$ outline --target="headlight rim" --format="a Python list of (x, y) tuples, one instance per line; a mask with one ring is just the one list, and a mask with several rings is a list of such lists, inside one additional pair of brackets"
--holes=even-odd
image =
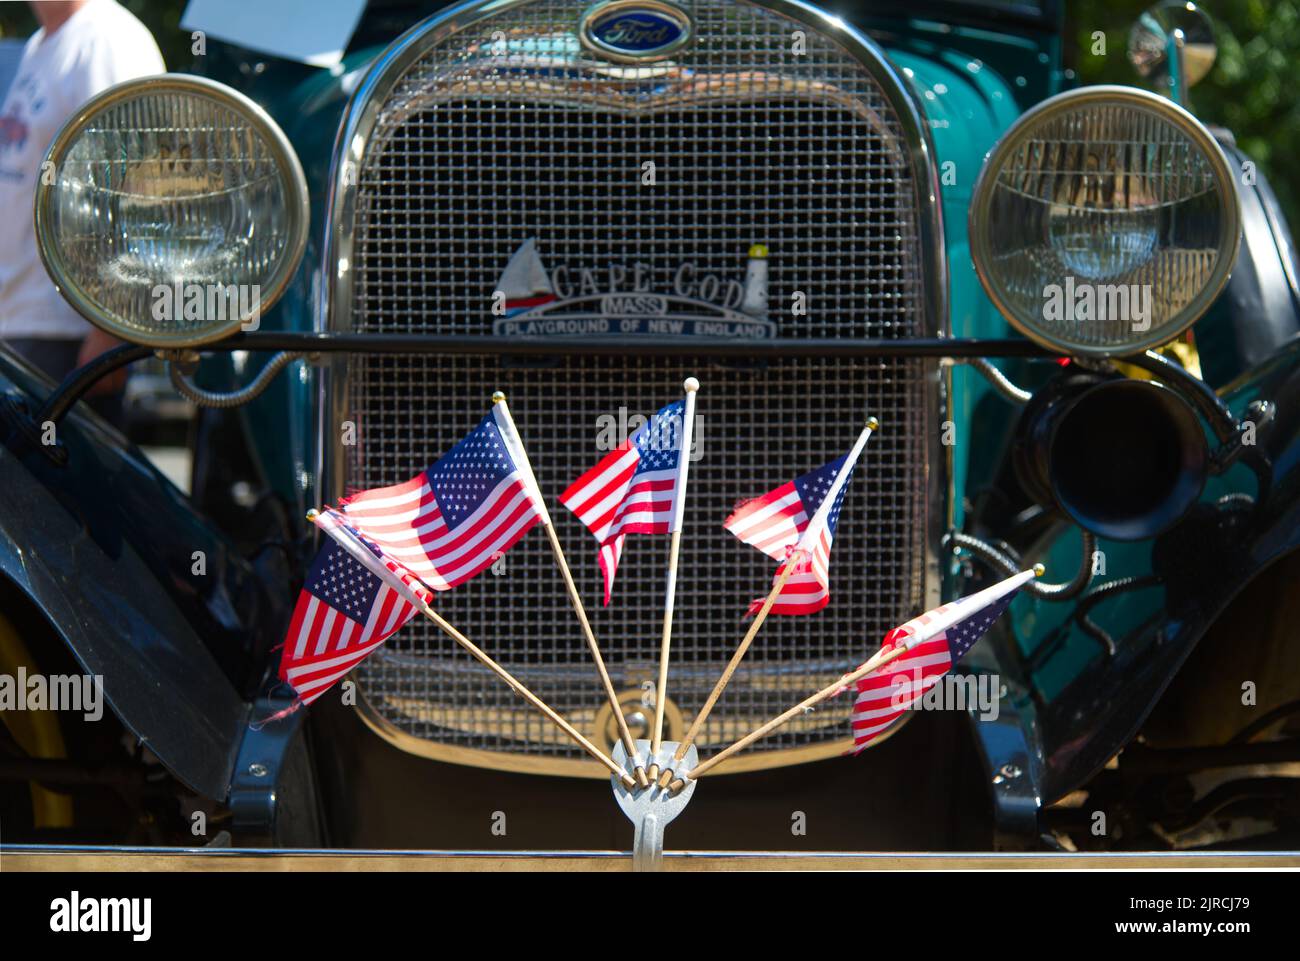
[[(1164, 97), (1140, 88), (1122, 85), (1094, 85), (1058, 93), (1024, 112), (1001, 136), (987, 154), (973, 188), (968, 216), (968, 233), (972, 263), (984, 291), (1000, 314), (1019, 332), (1040, 345), (1066, 356), (1106, 358), (1131, 356), (1166, 343), (1181, 335), (1205, 314), (1227, 284), (1239, 254), (1242, 225), (1240, 198), (1235, 174), (1224, 151), (1203, 123), (1181, 106)], [(992, 252), (987, 229), (993, 187), (1009, 153), (1019, 145), (1021, 132), (1034, 124), (1084, 105), (1097, 102), (1126, 105), (1149, 111), (1176, 125), (1204, 153), (1219, 183), (1219, 209), (1223, 218), (1220, 234), (1220, 255), (1208, 282), (1182, 311), (1182, 318), (1140, 338), (1120, 346), (1084, 345), (1050, 335), (1025, 322), (1008, 304), (989, 269)]]
[(132, 79), (113, 85), (83, 103), (61, 127), (45, 153), (33, 200), (33, 218), (38, 252), (45, 269), (60, 294), (80, 315), (100, 330), (131, 343), (162, 349), (181, 349), (218, 342), (240, 331), (243, 323), (237, 318), (206, 330), (144, 335), (137, 329), (127, 327), (89, 298), (71, 278), (52, 232), (51, 206), (55, 193), (54, 177), (46, 183), (45, 171), (56, 171), (74, 142), (91, 118), (122, 100), (159, 93), (200, 94), (242, 115), (263, 139), (273, 155), (287, 186), (286, 209), (290, 218), (289, 242), (275, 270), (259, 292), (259, 312), (269, 311), (285, 293), (304, 257), (310, 226), (310, 197), (300, 160), (281, 127), (257, 102), (225, 84), (192, 74), (167, 73)]

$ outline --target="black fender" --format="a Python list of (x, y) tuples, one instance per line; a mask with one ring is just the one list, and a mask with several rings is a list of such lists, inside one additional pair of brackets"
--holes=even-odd
[[(1180, 522), (1151, 542), (1149, 577), (1131, 589), (1151, 591), (1159, 614), (1111, 631), (1115, 653), (1095, 656), (1060, 692), (1045, 698), (1031, 684), (1032, 661), (1005, 622), (990, 634), (991, 647), (976, 670), (997, 670), (1009, 689), (997, 723), (973, 722), (973, 730), (992, 779), (998, 833), (1003, 846), (1023, 844), (1037, 829), (1037, 811), (1085, 784), (1135, 737), (1188, 658), (1242, 592), (1282, 559), (1300, 552), (1300, 338), (1293, 338), (1259, 365), (1218, 392), (1239, 418), (1252, 421), (1255, 444), (1245, 448), (1236, 469), (1248, 469), (1254, 476), (1253, 491), (1218, 498), (1204, 497)], [(1073, 609), (1067, 620), (1078, 631), (1080, 607), (1076, 601), (1060, 605)], [(1004, 527), (984, 533), (1014, 541), (1014, 532)], [(1031, 543), (1015, 544), (1026, 556), (1037, 556)]]
[(51, 385), (31, 369), (0, 348), (0, 542), (0, 573), (38, 609), (84, 670), (102, 678), (105, 701), (118, 718), (180, 781), (206, 797), (222, 800), (229, 796), (233, 767), (246, 731), (252, 699), (262, 684), (269, 652), (287, 621), (291, 596), (284, 553), (267, 551), (268, 564), (257, 566), (244, 559), (228, 540), (119, 433), (80, 404), (53, 428), (61, 458), (49, 458), (17, 424), (25, 411), (35, 409)]
[(105, 701), (126, 728), (142, 741), (174, 775), (194, 791), (209, 798), (224, 799), (228, 792), (235, 760), (250, 709), (132, 544), (121, 539), (112, 554), (42, 486), (9, 450), (0, 450), (0, 572), (33, 603), (87, 673), (101, 677)]

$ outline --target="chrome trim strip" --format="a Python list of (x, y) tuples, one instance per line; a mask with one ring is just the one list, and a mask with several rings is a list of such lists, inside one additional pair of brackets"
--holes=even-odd
[[(525, 851), (372, 849), (338, 850), (239, 848), (187, 848), (17, 845), (0, 847), (0, 863), (6, 871), (274, 870), (365, 871), (513, 870), (630, 871), (630, 852), (605, 850)], [(1252, 852), (1160, 852), (1097, 854), (1073, 854), (1049, 852), (955, 853), (721, 851), (664, 851), (665, 871), (754, 870), (1128, 870), (1144, 868), (1167, 870), (1300, 870), (1300, 853), (1280, 851)]]
[(758, 101), (779, 95), (834, 103), (849, 112), (857, 114), (869, 123), (898, 161), (905, 159), (896, 137), (883, 119), (867, 105), (830, 85), (773, 76), (761, 82), (749, 76), (741, 82), (735, 78), (725, 78), (705, 88), (692, 79), (676, 84), (683, 93), (675, 98), (659, 92), (652, 102), (643, 105), (627, 103), (620, 98), (598, 96), (586, 90), (576, 95), (564, 84), (550, 84), (538, 79), (485, 83), (466, 80), (405, 101), (399, 110), (393, 110), (391, 124), (394, 128), (408, 117), (441, 100), (465, 101), (478, 98), (496, 101), (517, 100), (522, 103), (575, 104), (585, 107), (593, 105), (605, 106), (633, 116), (649, 115), (717, 101), (732, 103)]

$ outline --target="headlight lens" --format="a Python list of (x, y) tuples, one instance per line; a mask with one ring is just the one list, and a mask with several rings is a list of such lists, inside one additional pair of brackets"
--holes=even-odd
[(88, 102), (64, 127), (50, 148), (36, 196), (36, 231), (47, 270), (66, 298), (88, 319), (117, 336), (149, 346), (177, 347), (209, 342), (251, 325), (280, 295), (302, 256), (308, 221), (307, 195), (301, 166), (282, 132), (256, 104), (225, 86), (196, 77), (168, 75), (119, 84)]
[(973, 197), (970, 227), (973, 260), (987, 293), (1010, 322), (1030, 337), (1065, 354), (1127, 355), (1172, 339), (1200, 317), (1226, 281), (1238, 253), (1240, 214), (1234, 178), (1221, 149), (1201, 124), (1180, 107), (1151, 93), (1128, 87), (1091, 87), (1053, 97), (1024, 115), (997, 144), (984, 165)]

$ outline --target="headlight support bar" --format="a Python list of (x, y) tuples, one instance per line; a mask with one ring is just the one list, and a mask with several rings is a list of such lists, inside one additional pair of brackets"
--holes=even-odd
[(123, 344), (107, 351), (81, 367), (71, 371), (49, 396), (31, 419), (39, 426), (48, 421), (57, 423), (82, 396), (101, 379), (134, 362), (148, 358), (154, 353), (153, 348), (129, 344)]
[[(191, 348), (200, 353), (243, 351), (284, 351), (309, 355), (335, 353), (498, 355), (503, 356), (630, 355), (770, 359), (825, 356), (846, 357), (1051, 357), (1051, 353), (1030, 341), (1017, 338), (992, 339), (962, 338), (840, 339), (791, 338), (763, 341), (742, 341), (720, 338), (647, 338), (630, 341), (603, 341), (579, 338), (509, 339), (491, 337), (319, 332), (258, 332), (241, 333), (222, 341)], [(36, 423), (59, 422), (96, 382), (124, 366), (155, 354), (154, 348), (122, 344), (68, 375), (31, 418)]]
[[(222, 341), (193, 348), (196, 352), (271, 351), (304, 355), (313, 361), (323, 353), (486, 355), (533, 357), (588, 356), (670, 356), (704, 358), (714, 357), (776, 360), (794, 357), (889, 358), (906, 357), (966, 360), (994, 357), (1055, 358), (1055, 353), (1023, 338), (945, 338), (849, 339), (785, 338), (770, 340), (741, 340), (721, 338), (640, 338), (632, 340), (606, 340), (575, 338), (503, 338), (476, 336), (331, 332), (255, 332), (242, 332)], [(165, 359), (168, 352), (126, 343), (107, 352), (67, 376), (31, 416), (11, 405), (8, 414), (23, 420), (18, 428), (29, 437), (46, 422), (58, 423), (95, 383), (117, 370), (157, 353)], [(1194, 402), (1221, 441), (1236, 435), (1239, 423), (1228, 408), (1209, 387), (1156, 353), (1149, 351), (1126, 359), (1162, 378)], [(42, 447), (55, 462), (63, 463), (63, 452), (58, 446)]]

